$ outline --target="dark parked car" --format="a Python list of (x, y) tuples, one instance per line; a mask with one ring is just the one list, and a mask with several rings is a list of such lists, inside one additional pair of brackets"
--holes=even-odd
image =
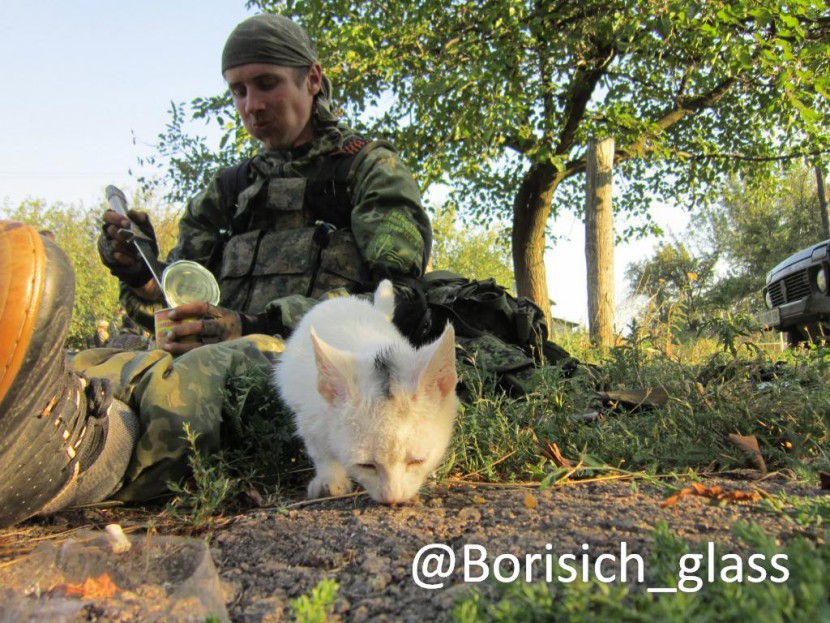
[(768, 310), (759, 314), (759, 321), (768, 327), (785, 332), (791, 346), (807, 340), (813, 341), (826, 339), (830, 334), (830, 297), (828, 293), (830, 285), (830, 239), (797, 252), (768, 272), (764, 291), (764, 297)]

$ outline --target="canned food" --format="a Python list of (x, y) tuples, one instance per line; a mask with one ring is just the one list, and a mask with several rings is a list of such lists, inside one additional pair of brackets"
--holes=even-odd
[[(171, 320), (169, 316), (173, 308), (186, 304), (205, 301), (213, 305), (217, 305), (220, 297), (219, 287), (213, 275), (206, 268), (195, 262), (183, 260), (170, 264), (164, 271), (162, 275), (162, 287), (166, 299), (170, 307), (154, 313), (156, 345), (160, 348), (165, 344), (167, 336), (173, 327), (179, 325), (191, 322), (194, 318), (185, 318), (177, 320)], [(197, 341), (197, 336), (191, 336), (180, 341), (184, 343)]]
[[(189, 318), (175, 320), (168, 318), (173, 308), (167, 308), (154, 313), (155, 334), (156, 348), (162, 348), (167, 340), (167, 336), (173, 327), (190, 322), (195, 319)], [(191, 336), (181, 340), (182, 343), (192, 343), (197, 341), (197, 336)]]
[(182, 260), (170, 264), (164, 271), (162, 275), (162, 288), (168, 303), (172, 308), (189, 303), (205, 301), (213, 305), (217, 305), (220, 298), (220, 292), (218, 284), (212, 273), (196, 262)]

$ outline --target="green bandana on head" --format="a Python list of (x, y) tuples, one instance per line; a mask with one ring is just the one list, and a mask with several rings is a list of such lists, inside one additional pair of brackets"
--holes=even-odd
[[(252, 63), (265, 63), (288, 67), (307, 67), (318, 61), (317, 53), (307, 34), (303, 28), (284, 16), (271, 14), (262, 14), (245, 19), (233, 30), (226, 42), (222, 56), (222, 73), (231, 68)], [(331, 111), (330, 98), (332, 89), (330, 80), (324, 74), (321, 91), (316, 98), (315, 105), (316, 115), (319, 121), (332, 124), (338, 120)]]

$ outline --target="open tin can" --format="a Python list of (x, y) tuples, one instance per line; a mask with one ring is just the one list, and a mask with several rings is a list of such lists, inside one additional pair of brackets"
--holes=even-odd
[[(212, 273), (196, 262), (182, 260), (170, 264), (162, 274), (162, 288), (169, 307), (154, 313), (156, 343), (159, 348), (164, 345), (167, 335), (174, 326), (189, 322), (193, 319), (184, 318), (172, 321), (169, 316), (173, 308), (190, 303), (205, 301), (213, 305), (218, 305), (220, 297), (220, 292), (218, 284)], [(193, 336), (182, 341), (197, 341)]]

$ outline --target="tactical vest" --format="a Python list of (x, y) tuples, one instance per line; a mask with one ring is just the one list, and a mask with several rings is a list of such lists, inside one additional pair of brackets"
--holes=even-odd
[[(349, 189), (355, 170), (364, 157), (377, 146), (392, 147), (388, 143), (352, 137), (339, 151), (326, 156), (315, 178), (273, 176), (268, 179), (243, 213), (233, 218), (231, 228), (217, 246), (222, 261), (210, 267), (218, 277), (221, 293), (220, 306), (252, 313), (260, 313), (270, 300), (297, 294), (317, 298), (326, 292), (341, 287), (351, 291), (362, 290), (371, 276), (350, 230), (350, 219), (353, 206)], [(222, 170), (217, 177), (226, 205), (227, 214), (235, 216), (239, 194), (252, 184), (252, 158), (235, 167)]]

